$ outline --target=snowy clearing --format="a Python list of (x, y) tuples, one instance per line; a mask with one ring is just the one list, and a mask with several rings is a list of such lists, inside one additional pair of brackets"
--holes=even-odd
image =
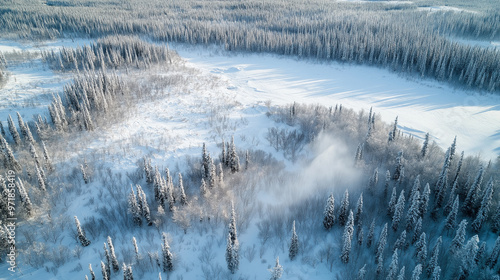
[(390, 71), (373, 67), (334, 63), (320, 63), (304, 60), (296, 60), (272, 55), (258, 54), (244, 54), (236, 55), (218, 50), (178, 45), (174, 47), (182, 57), (188, 60), (190, 66), (219, 76), (232, 84), (231, 89), (238, 95), (237, 100), (244, 104), (262, 103), (269, 100), (274, 105), (283, 105), (295, 102), (316, 103), (328, 106), (339, 104), (358, 110), (368, 111), (370, 107), (381, 116), (384, 121), (390, 123), (398, 116), (401, 130), (421, 138), (428, 132), (441, 147), (448, 147), (456, 134), (458, 141), (458, 150), (464, 150), (468, 154), (480, 154), (487, 159), (496, 157), (500, 151), (500, 97), (492, 95), (480, 95), (472, 91), (456, 89), (433, 81), (408, 78)]

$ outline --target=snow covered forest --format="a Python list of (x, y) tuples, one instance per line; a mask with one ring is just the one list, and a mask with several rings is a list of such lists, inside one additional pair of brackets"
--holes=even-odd
[[(486, 98), (488, 103), (479, 110), (493, 112), (480, 120), (486, 128), (498, 123), (498, 95), (500, 88), (500, 51), (493, 42), (499, 41), (500, 11), (493, 1), (461, 2), (436, 8), (434, 1), (234, 1), (120, 1), (98, 0), (16, 1), (0, 0), (0, 257), (0, 279), (345, 279), (349, 280), (500, 279), (500, 164), (499, 147), (485, 154), (470, 152), (460, 142), (472, 125), (463, 121), (464, 130), (445, 137), (408, 126), (398, 116), (388, 121), (381, 104), (359, 109), (319, 99), (312, 86), (306, 102), (296, 102), (294, 93), (255, 86), (257, 77), (240, 82), (233, 75), (248, 66), (223, 68), (222, 63), (210, 68), (178, 54), (192, 47), (192, 53), (201, 52), (199, 48), (216, 49), (211, 55), (236, 56), (269, 55), (298, 60), (308, 70), (323, 64), (334, 67), (368, 66), (391, 76), (392, 81), (416, 86), (422, 95), (438, 86), (460, 98)], [(499, 129), (494, 127), (493, 146), (498, 142)], [(311, 82), (297, 77), (296, 87)], [(393, 109), (405, 116), (406, 105)], [(446, 113), (453, 119), (469, 115), (453, 116), (453, 107)], [(259, 76), (280, 75), (262, 70)], [(488, 47), (463, 42), (487, 42)]]

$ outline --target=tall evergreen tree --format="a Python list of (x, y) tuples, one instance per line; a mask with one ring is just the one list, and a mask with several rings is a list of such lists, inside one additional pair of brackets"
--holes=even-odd
[(93, 265), (89, 264), (89, 269), (91, 277), (92, 280), (96, 280), (96, 277), (94, 272), (92, 268), (92, 266)]
[(165, 272), (172, 271), (173, 269), (173, 256), (171, 252), (170, 253), (170, 248), (167, 240), (167, 236), (166, 233), (162, 233), (162, 237), (163, 245), (162, 243), (163, 267), (163, 271)]
[(424, 190), (421, 196), (420, 197), (420, 204), (419, 202), (420, 207), (419, 211), (422, 218), (425, 215), (428, 209), (428, 205), (430, 197), (430, 185), (427, 183), (424, 188)]
[(376, 256), (376, 260), (377, 260), (382, 257), (387, 241), (387, 227), (388, 229), (387, 223), (386, 223), (383, 228), (379, 237), (378, 244), (377, 242)]
[(458, 188), (458, 180), (455, 180), (455, 181), (450, 192), (447, 204), (446, 205), (443, 210), (444, 215), (448, 215), (452, 210), (455, 198), (457, 194)]
[(179, 180), (180, 198), (180, 203), (183, 205), (187, 205), (187, 199), (184, 188), (183, 183), (183, 181), (181, 173), (179, 173)]
[(298, 253), (298, 237), (296, 233), (295, 226), (295, 221), (293, 221), (292, 228), (292, 236), (290, 241), (289, 252), (289, 256), (292, 261), (297, 255)]
[(101, 261), (101, 268), (102, 272), (103, 280), (109, 280), (109, 275), (105, 264), (103, 264), (105, 263)]
[(476, 198), (480, 192), (480, 186), (482, 182), (483, 178), (484, 168), (482, 164), (479, 168), (478, 172), (474, 181), (472, 185), (469, 187), (466, 198), (464, 202), (463, 209), (466, 214), (470, 215), (472, 214), (474, 210), (474, 206)]
[(397, 156), (396, 158), (396, 162), (395, 171), (393, 175), (393, 180), (398, 181), (399, 177), (400, 177), (402, 168), (403, 168), (403, 151), (399, 151)]
[(355, 223), (360, 223), (361, 221), (363, 210), (363, 193), (361, 193), (359, 197), (357, 202), (356, 207), (355, 220), (354, 218)]
[(141, 258), (140, 253), (139, 255), (139, 250), (135, 236), (134, 238), (133, 236), (132, 241), (133, 245), (135, 254), (135, 260), (138, 262)]
[(494, 268), (498, 261), (498, 259), (500, 255), (500, 236), (498, 236), (495, 242), (494, 248), (493, 249), (490, 255), (487, 260), (486, 265), (492, 269)]
[(462, 248), (465, 241), (466, 235), (466, 228), (468, 223), (466, 219), (463, 219), (459, 225), (454, 238), (453, 239), (449, 249), (452, 254), (456, 254), (459, 253)]
[(413, 244), (418, 241), (422, 232), (422, 218), (420, 217), (417, 221), (417, 223), (415, 227), (413, 236), (411, 242)]
[(392, 217), (394, 214), (397, 201), (397, 191), (395, 186), (392, 191), (392, 192), (388, 207), (388, 215)]
[(394, 231), (397, 231), (402, 217), (405, 206), (405, 201), (404, 190), (402, 190), (398, 199), (395, 209), (392, 221), (392, 227)]
[(439, 256), (440, 248), (442, 244), (442, 237), (440, 236), (436, 242), (432, 250), (431, 257), (428, 264), (427, 269), (427, 274), (429, 277), (433, 276), (434, 271), (439, 267), (438, 260)]
[(333, 226), (335, 222), (334, 203), (334, 198), (333, 194), (330, 194), (325, 207), (324, 214), (323, 224), (325, 228), (325, 229), (329, 230)]
[(202, 177), (205, 179), (209, 178), (209, 155), (207, 152), (206, 145), (207, 144), (203, 143), (202, 152)]
[(344, 229), (343, 240), (343, 245), (341, 255), (341, 261), (345, 264), (349, 262), (349, 257), (351, 249), (351, 245), (353, 237), (354, 229), (354, 219), (352, 211), (349, 211), (348, 221), (347, 222)]
[(476, 258), (479, 248), (479, 239), (478, 235), (475, 235), (469, 239), (469, 240), (463, 248), (460, 253), (461, 265), (458, 272), (459, 274), (459, 278), (465, 277), (465, 279), (477, 268)]
[(428, 150), (429, 138), (429, 133), (426, 133), (424, 143), (423, 141), (423, 145), (421, 151), (421, 156), (424, 158), (426, 155)]
[(396, 249), (393, 254), (390, 266), (389, 265), (389, 269), (386, 280), (396, 280), (397, 275), (398, 271), (398, 250)]
[(471, 223), (472, 228), (475, 232), (479, 232), (487, 218), (488, 218), (488, 214), (490, 209), (491, 202), (493, 194), (493, 180), (490, 179), (482, 199), (481, 206), (474, 221)]
[(281, 278), (283, 272), (283, 268), (279, 263), (279, 257), (276, 258), (276, 263), (272, 270), (270, 270), (271, 274), (271, 276), (270, 280), (277, 280)]
[(21, 178), (19, 177), (17, 178), (16, 187), (17, 187), (21, 202), (22, 205), (26, 215), (31, 216), (33, 210), (33, 206), (30, 198), (24, 186), (24, 184)]
[(366, 278), (366, 264), (364, 264), (363, 267), (360, 268), (358, 272), (356, 280), (365, 280)]
[(427, 258), (427, 246), (426, 235), (424, 231), (415, 245), (415, 252), (416, 262), (421, 264), (424, 266), (425, 266)]
[(234, 203), (231, 206), (231, 216), (229, 226), (228, 241), (226, 253), (226, 260), (228, 265), (228, 269), (233, 273), (238, 270), (239, 264), (239, 242), (237, 238), (236, 220), (236, 216), (234, 208)]
[(111, 237), (109, 235), (107, 238), (107, 242), (109, 249), (109, 253), (112, 267), (114, 272), (118, 272), (119, 270), (119, 265), (115, 252)]
[(395, 241), (393, 249), (394, 251), (399, 249), (400, 250), (405, 250), (407, 245), (406, 244), (406, 237), (407, 233), (406, 230), (403, 230), (397, 240)]
[(340, 209), (339, 216), (338, 218), (340, 226), (345, 226), (346, 222), (347, 222), (349, 207), (349, 196), (348, 189), (346, 189), (344, 193), (343, 200), (342, 198)]
[(391, 179), (391, 175), (389, 170), (387, 170), (386, 173), (384, 188), (384, 198), (386, 198), (389, 190), (390, 181)]
[(448, 215), (445, 221), (445, 227), (447, 230), (451, 230), (455, 228), (456, 226), (456, 220), (458, 212), (459, 204), (459, 195), (456, 195), (455, 201), (454, 201), (452, 210), (451, 211)]
[(397, 280), (405, 280), (405, 266), (403, 266), (400, 271), (398, 276)]
[(91, 244), (90, 243), (90, 242), (86, 237), (84, 230), (83, 230), (77, 217), (78, 216), (74, 216), (75, 221), (77, 230), (78, 238), (79, 241), (82, 246), (85, 247)]
[(146, 220), (148, 226), (150, 226), (152, 225), (152, 221), (149, 206), (146, 197), (146, 195), (142, 189), (140, 185), (136, 185), (137, 190), (137, 194), (138, 204), (140, 206), (142, 214)]
[(373, 175), (370, 177), (369, 182), (368, 189), (371, 194), (373, 194), (378, 183), (378, 168), (375, 168)]
[(11, 135), (14, 141), (14, 142), (17, 146), (21, 145), (21, 139), (16, 127), (13, 121), (11, 116), (9, 114), (8, 119), (8, 127)]
[(411, 280), (420, 280), (420, 277), (422, 273), (422, 264), (417, 264), (412, 273)]
[(141, 226), (142, 224), (141, 211), (137, 202), (137, 198), (135, 194), (132, 185), (131, 187), (131, 193), (129, 194), (128, 203), (128, 210), (132, 215), (134, 224)]
[(372, 223), (370, 225), (369, 231), (367, 237), (367, 243), (366, 243), (368, 248), (371, 247), (371, 246), (373, 242), (374, 237), (375, 221), (375, 217), (372, 221)]
[(240, 169), (239, 157), (238, 156), (234, 142), (234, 137), (233, 135), (231, 139), (230, 154), (230, 168), (232, 173), (238, 172)]
[(133, 280), (133, 274), (131, 266), (129, 265), (127, 266), (124, 262), (122, 268), (123, 272), (124, 280)]
[(416, 223), (420, 215), (419, 209), (420, 203), (420, 194), (418, 190), (416, 190), (411, 197), (410, 206), (407, 212), (406, 219), (406, 230), (409, 231), (413, 229), (413, 227)]

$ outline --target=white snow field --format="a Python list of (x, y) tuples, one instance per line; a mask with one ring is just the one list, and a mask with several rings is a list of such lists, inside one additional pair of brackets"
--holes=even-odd
[[(86, 186), (76, 178), (73, 187), (66, 186), (60, 205), (53, 208), (52, 216), (62, 215), (61, 224), (64, 228), (54, 242), (49, 242), (55, 255), (59, 244), (75, 249), (70, 253), (72, 261), (57, 267), (52, 262), (36, 268), (25, 265), (13, 277), (8, 271), (5, 263), (0, 264), (0, 279), (83, 279), (89, 273), (87, 264), (91, 263), (98, 279), (102, 278), (99, 262), (103, 257), (103, 238), (93, 240), (91, 232), (86, 230), (93, 244), (83, 249), (75, 241), (73, 215), (77, 215), (83, 224), (88, 217), (104, 215), (96, 209), (116, 207), (112, 187), (125, 197), (129, 193), (130, 183), (126, 174), (136, 171), (136, 162), (146, 155), (151, 156), (154, 165), (170, 168), (172, 174), (186, 171), (185, 162), (191, 157), (200, 157), (202, 143), (206, 141), (208, 150), (216, 157), (220, 150), (215, 144), (234, 135), (238, 149), (262, 149), (285, 163), (292, 170), (295, 166), (269, 146), (265, 137), (268, 128), (277, 125), (265, 115), (269, 105), (281, 105), (299, 102), (332, 106), (339, 104), (359, 110), (372, 108), (387, 122), (392, 122), (398, 116), (401, 130), (422, 138), (428, 131), (440, 146), (448, 147), (456, 134), (458, 150), (465, 150), (466, 155), (480, 154), (487, 159), (496, 157), (500, 150), (500, 97), (459, 90), (436, 82), (406, 77), (384, 69), (337, 63), (321, 63), (263, 54), (233, 54), (214, 48), (191, 47), (176, 44), (172, 46), (185, 60), (188, 70), (179, 70), (180, 74), (189, 76), (185, 86), (179, 87), (164, 98), (138, 104), (127, 113), (127, 118), (93, 132), (78, 134), (52, 151), (58, 161), (78, 178), (77, 166), (86, 158), (94, 172), (106, 179), (107, 168), (123, 176), (106, 186), (99, 179)], [(319, 259), (320, 253), (314, 240), (304, 241), (317, 250), (303, 258), (292, 261), (288, 259), (287, 241), (261, 244), (256, 223), (268, 205), (277, 206), (305, 194), (297, 188), (281, 189), (265, 188), (277, 182), (257, 183), (254, 206), (258, 206), (247, 226), (238, 230), (241, 248), (240, 268), (234, 276), (228, 273), (224, 256), (226, 232), (223, 226), (194, 226), (184, 234), (181, 228), (168, 224), (167, 228), (171, 249), (176, 256), (175, 271), (162, 274), (162, 279), (269, 279), (270, 273), (266, 270), (272, 267), (277, 256), (284, 268), (283, 279), (328, 279), (345, 276)], [(12, 67), (7, 87), (0, 89), (0, 116), (5, 125), (7, 115), (23, 109), (25, 122), (29, 120), (30, 114), (43, 111), (50, 99), (42, 96), (52, 91), (59, 91), (71, 77), (52, 72), (38, 61), (32, 65)], [(160, 229), (144, 226), (123, 232), (117, 227), (107, 234), (112, 235), (119, 261), (129, 261), (132, 253), (131, 237), (136, 236), (145, 267), (150, 266), (146, 251), (160, 251)], [(353, 160), (353, 152), (346, 149), (331, 149), (343, 144), (326, 139), (310, 149), (318, 156), (303, 173), (336, 165), (339, 173), (317, 179), (328, 181), (355, 171), (348, 162)], [(341, 234), (335, 235), (318, 233), (318, 238), (324, 238), (337, 254)], [(157, 272), (134, 273), (135, 279), (158, 279)], [(27, 223), (20, 227), (34, 231), (50, 227), (49, 221), (43, 226)], [(160, 69), (149, 69), (147, 74), (162, 74)], [(41, 96), (39, 103), (29, 103), (37, 94)], [(110, 279), (123, 279), (122, 273), (118, 272)], [(20, 252), (36, 259), (36, 252)], [(185, 188), (196, 191), (197, 185)], [(43, 248), (43, 241), (38, 237), (37, 241)], [(340, 185), (355, 185), (352, 181)], [(15, 104), (24, 104), (19, 107), (11, 108)]]
[(175, 48), (181, 56), (189, 61), (189, 66), (213, 73), (226, 80), (237, 95), (237, 100), (244, 104), (253, 104), (270, 100), (273, 105), (283, 105), (295, 102), (314, 103), (329, 106), (340, 104), (354, 109), (367, 111), (372, 107), (375, 112), (381, 115), (383, 121), (390, 123), (398, 116), (398, 123), (403, 131), (423, 138), (428, 131), (433, 139), (443, 148), (449, 147), (456, 135), (458, 150), (463, 150), (469, 155), (480, 154), (484, 159), (495, 158), (500, 152), (500, 96), (488, 94), (482, 95), (472, 91), (457, 89), (442, 83), (399, 74), (389, 70), (372, 67), (337, 63), (320, 63), (309, 60), (300, 60), (264, 54), (233, 55), (213, 49), (191, 48), (180, 46)]

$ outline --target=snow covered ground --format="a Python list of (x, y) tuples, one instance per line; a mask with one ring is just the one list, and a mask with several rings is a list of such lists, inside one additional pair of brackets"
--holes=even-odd
[(270, 101), (274, 105), (281, 105), (295, 102), (316, 103), (328, 106), (339, 104), (359, 110), (368, 111), (370, 107), (381, 116), (384, 121), (390, 123), (398, 116), (401, 130), (421, 138), (428, 132), (437, 143), (444, 148), (450, 145), (456, 135), (459, 150), (465, 150), (466, 154), (479, 154), (486, 158), (495, 158), (500, 152), (500, 96), (488, 94), (481, 95), (471, 91), (456, 89), (438, 82), (400, 75), (391, 71), (373, 67), (334, 63), (319, 63), (307, 60), (300, 60), (264, 54), (228, 54), (218, 50), (179, 45), (174, 47), (182, 57), (188, 60), (190, 66), (218, 76), (225, 80), (231, 85), (229, 89), (237, 93), (237, 100), (243, 104), (252, 104)]

